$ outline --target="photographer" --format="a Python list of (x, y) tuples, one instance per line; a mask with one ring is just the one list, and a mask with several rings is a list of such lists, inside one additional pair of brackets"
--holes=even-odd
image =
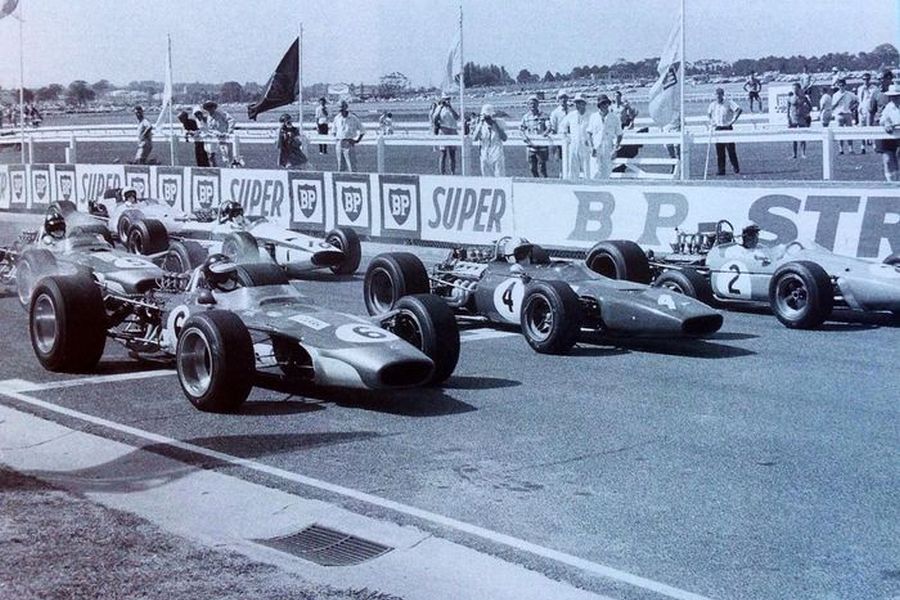
[(309, 162), (304, 147), (304, 139), (300, 130), (293, 125), (291, 114), (285, 113), (279, 118), (282, 125), (279, 130), (276, 145), (278, 149), (278, 166), (284, 168), (302, 168)]
[(482, 176), (490, 176), (501, 177), (505, 176), (505, 159), (503, 145), (508, 136), (502, 123), (495, 118), (496, 112), (492, 104), (484, 104), (481, 110), (480, 117), (475, 127), (474, 141), (479, 141), (481, 145), (480, 163)]
[[(451, 99), (449, 95), (445, 94), (441, 97), (439, 104), (434, 108), (432, 120), (435, 135), (458, 135), (458, 125), (459, 115), (451, 105)], [(440, 174), (456, 174), (456, 147), (452, 145), (440, 147), (441, 156), (439, 162)]]

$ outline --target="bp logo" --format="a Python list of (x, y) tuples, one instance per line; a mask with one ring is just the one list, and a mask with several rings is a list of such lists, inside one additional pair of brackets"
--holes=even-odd
[(409, 218), (411, 210), (412, 202), (411, 194), (409, 188), (388, 188), (388, 203), (390, 214), (398, 226), (403, 226)]
[(202, 209), (210, 209), (212, 206), (215, 193), (215, 186), (213, 182), (209, 180), (198, 180), (196, 185), (198, 206)]
[(34, 178), (34, 188), (38, 199), (43, 202), (47, 196), (48, 184), (47, 174), (43, 173), (35, 173)]
[(15, 197), (19, 201), (23, 200), (24, 184), (24, 177), (22, 173), (16, 173), (12, 175), (12, 190)]
[(136, 189), (139, 198), (144, 198), (148, 196), (146, 188), (146, 180), (142, 177), (135, 177), (130, 180), (130, 185)]
[(303, 184), (296, 187), (297, 200), (297, 204), (301, 212), (307, 219), (311, 218), (315, 211), (318, 203), (318, 195), (316, 186)]
[(161, 185), (162, 197), (170, 206), (174, 206), (178, 199), (178, 181), (174, 178), (162, 178)]
[(362, 212), (363, 195), (361, 187), (346, 186), (342, 188), (341, 201), (344, 212), (351, 222), (356, 222)]
[(72, 195), (73, 185), (73, 179), (71, 175), (67, 174), (65, 175), (61, 175), (59, 179), (60, 193), (62, 199), (67, 201), (71, 199)]

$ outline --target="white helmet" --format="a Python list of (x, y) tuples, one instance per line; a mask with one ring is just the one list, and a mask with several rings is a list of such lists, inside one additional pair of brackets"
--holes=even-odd
[[(123, 201), (127, 202), (132, 201), (136, 201), (138, 198), (138, 193), (135, 187), (131, 186), (127, 186), (122, 188), (121, 195)], [(130, 201), (128, 197), (130, 195), (134, 197)]]
[(511, 237), (505, 241), (502, 251), (504, 256), (508, 262), (519, 262), (527, 258), (534, 245), (530, 241), (525, 238), (519, 237)]

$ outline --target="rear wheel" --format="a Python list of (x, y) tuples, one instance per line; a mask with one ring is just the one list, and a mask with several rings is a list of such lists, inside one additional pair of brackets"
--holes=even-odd
[(624, 240), (611, 240), (599, 242), (588, 251), (585, 261), (589, 269), (599, 274), (612, 279), (625, 280), (645, 284), (650, 284), (650, 270), (647, 256), (636, 243)]
[(358, 234), (352, 229), (347, 227), (338, 227), (326, 234), (325, 241), (343, 251), (344, 255), (344, 259), (340, 264), (331, 267), (332, 272), (339, 275), (346, 275), (355, 273), (359, 267), (361, 260), (361, 245)]
[(458, 327), (453, 313), (443, 300), (429, 294), (403, 296), (396, 304), (397, 315), (392, 319), (387, 329), (417, 348), (430, 358), (436, 365), (428, 383), (437, 384), (444, 382), (453, 372), (458, 362), (460, 347), (460, 339)]
[(90, 276), (79, 274), (71, 276), (53, 276), (44, 278), (35, 288), (30, 307), (29, 329), (33, 350), (40, 363), (49, 371), (70, 372), (83, 372), (95, 367), (104, 351), (107, 328), (102, 295), (100, 289)]
[(52, 253), (44, 249), (33, 249), (25, 252), (16, 263), (16, 283), (18, 299), (22, 307), (27, 309), (30, 305), (33, 288), (40, 278), (55, 271), (58, 263)]
[(707, 278), (691, 269), (678, 270), (671, 269), (663, 271), (653, 282), (653, 287), (668, 289), (672, 291), (698, 300), (705, 303), (710, 303), (713, 299), (713, 294), (710, 282)]
[(255, 236), (247, 232), (241, 231), (228, 234), (224, 239), (222, 245), (222, 253), (239, 263), (255, 263), (260, 261), (260, 255), (258, 243)]
[(170, 246), (168, 251), (163, 260), (162, 268), (168, 272), (179, 273), (185, 273), (191, 271), (202, 264), (208, 256), (208, 251), (203, 246), (196, 242), (192, 241), (175, 241)]
[(815, 263), (807, 261), (795, 261), (783, 265), (776, 270), (770, 282), (769, 289), (770, 305), (777, 319), (788, 328), (811, 329), (821, 325), (830, 315), (833, 308), (834, 294), (831, 279), (822, 267)]
[(399, 252), (378, 255), (372, 260), (367, 269), (364, 280), (364, 299), (368, 313), (373, 316), (392, 310), (402, 296), (417, 294), (427, 294), (431, 290), (427, 272), (421, 260), (413, 254)]
[(133, 209), (129, 209), (123, 211), (119, 217), (116, 226), (117, 235), (120, 242), (127, 245), (129, 233), (134, 223), (143, 220), (143, 214), (141, 211)]
[(255, 363), (251, 337), (246, 327), (239, 317), (233, 313), (221, 310), (210, 310), (192, 316), (186, 321), (179, 337), (176, 352), (176, 368), (180, 385), (186, 397), (199, 410), (207, 412), (233, 412), (241, 406), (251, 392)]
[(520, 319), (521, 329), (528, 342), (536, 352), (550, 354), (562, 354), (568, 352), (578, 340), (582, 321), (582, 307), (576, 294), (566, 283), (559, 281), (533, 281), (525, 291)]
[(160, 221), (153, 219), (143, 219), (134, 222), (129, 231), (126, 244), (127, 250), (135, 254), (144, 255), (152, 255), (164, 252), (169, 246), (167, 229)]

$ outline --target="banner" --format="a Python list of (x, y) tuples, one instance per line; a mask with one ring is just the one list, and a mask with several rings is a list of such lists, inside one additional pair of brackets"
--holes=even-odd
[(101, 198), (107, 189), (119, 188), (124, 187), (125, 178), (123, 165), (109, 165), (77, 164), (76, 169), (76, 196), (79, 209), (86, 210), (88, 201)]
[(421, 207), (419, 184), (419, 178), (415, 176), (395, 175), (379, 175), (379, 196), (381, 231), (381, 236), (390, 236), (408, 239), (421, 239)]
[(220, 169), (221, 201), (237, 201), (243, 206), (245, 215), (250, 216), (261, 216), (286, 225), (290, 217), (290, 204), (287, 188), (287, 171), (281, 170)]
[(125, 183), (126, 186), (130, 186), (135, 188), (137, 192), (138, 198), (156, 197), (156, 195), (151, 189), (151, 174), (149, 166), (131, 165), (124, 165)]
[(44, 212), (55, 196), (51, 188), (51, 177), (49, 165), (31, 165), (29, 171), (31, 205), (30, 210), (37, 212)]
[(299, 89), (299, 36), (294, 41), (284, 55), (267, 83), (263, 97), (259, 102), (248, 105), (248, 118), (255, 121), (258, 114), (285, 105), (290, 104), (298, 97)]
[(29, 206), (28, 193), (29, 186), (26, 177), (26, 169), (24, 165), (9, 165), (8, 168), (10, 192), (10, 210), (17, 211), (27, 211)]
[(369, 174), (362, 174), (334, 173), (332, 177), (335, 218), (335, 226), (348, 226), (360, 233), (367, 235), (372, 234), (371, 186)]
[(184, 169), (179, 167), (156, 167), (156, 186), (154, 192), (154, 197), (170, 206), (185, 211), (190, 211), (190, 203), (185, 197)]
[(288, 171), (288, 177), (291, 206), (289, 227), (293, 229), (319, 231), (326, 231), (326, 207), (327, 206), (324, 177), (323, 173)]
[(418, 178), (421, 192), (422, 224), (421, 239), (472, 244), (486, 244), (503, 236), (513, 234), (512, 180), (507, 178), (422, 176)]
[(63, 164), (53, 165), (54, 183), (53, 191), (55, 195), (54, 200), (77, 202), (76, 195), (76, 170), (74, 165)]
[(681, 109), (680, 78), (681, 53), (680, 42), (683, 23), (683, 15), (680, 15), (674, 27), (671, 31), (662, 52), (658, 66), (659, 77), (649, 91), (649, 113), (654, 122), (661, 127), (672, 123)]
[(185, 208), (187, 212), (191, 212), (199, 210), (208, 210), (218, 205), (221, 194), (219, 171), (217, 168), (192, 168), (190, 171), (191, 182), (190, 186), (190, 202), (185, 202)]
[(462, 59), (461, 55), (462, 47), (462, 31), (461, 24), (454, 35), (442, 72), (442, 83), (441, 90), (446, 94), (459, 90), (459, 80), (462, 74)]

